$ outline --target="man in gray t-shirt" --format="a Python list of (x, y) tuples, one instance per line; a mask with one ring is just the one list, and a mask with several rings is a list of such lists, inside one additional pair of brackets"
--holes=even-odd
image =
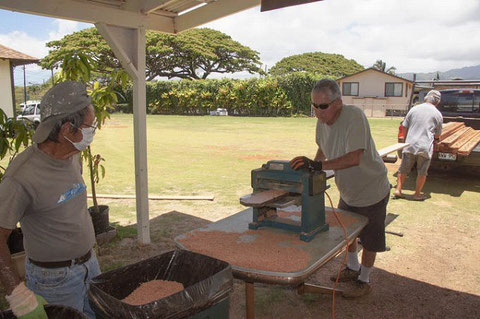
[(440, 103), (441, 97), (441, 92), (434, 90), (430, 90), (425, 98), (425, 103), (415, 106), (409, 111), (402, 124), (404, 131), (406, 131), (406, 138), (405, 142), (410, 144), (403, 151), (402, 162), (399, 170), (397, 174), (397, 187), (393, 197), (399, 198), (403, 197), (402, 191), (402, 187), (408, 174), (415, 163), (417, 164), (417, 176), (415, 192), (413, 196), (413, 200), (424, 200), (425, 198), (421, 192), (426, 181), (427, 172), (432, 158), (434, 140), (439, 138), (441, 134), (443, 119), (442, 115), (436, 107)]
[[(369, 282), (370, 273), (373, 267), (377, 252), (385, 251), (385, 227), (386, 207), (389, 199), (390, 185), (387, 175), (387, 170), (376, 149), (366, 117), (362, 110), (354, 106), (343, 105), (340, 90), (336, 82), (327, 78), (318, 82), (313, 89), (311, 95), (312, 103), (317, 119), (316, 140), (318, 147), (317, 153), (314, 160), (301, 156), (294, 158), (290, 163), (293, 169), (309, 168), (315, 170), (329, 169), (335, 171), (335, 181), (340, 193), (339, 208), (357, 213), (366, 216), (369, 222), (359, 235), (363, 246), (362, 263), (358, 262), (357, 243), (355, 239), (349, 247), (347, 267), (342, 270), (339, 281), (353, 281), (355, 285), (344, 291), (343, 296), (347, 298), (355, 298), (370, 293), (371, 289)], [(332, 276), (332, 280), (336, 281), (336, 276)]]
[[(17, 156), (7, 169), (0, 184), (0, 280), (6, 289), (7, 299), (15, 315), (20, 318), (47, 318), (42, 306), (45, 302), (73, 307), (83, 312), (90, 318), (96, 317), (89, 305), (87, 295), (90, 279), (101, 273), (98, 262), (92, 249), (95, 242), (95, 238), (92, 221), (87, 208), (86, 187), (81, 174), (80, 151), (84, 150), (92, 141), (96, 128), (94, 110), (85, 87), (82, 83), (68, 81), (56, 85), (46, 93), (41, 102), (41, 122), (33, 137), (34, 144)], [(6, 244), (9, 235), (19, 222), (23, 233), (26, 258), (26, 283), (21, 282), (12, 269), (10, 253)]]

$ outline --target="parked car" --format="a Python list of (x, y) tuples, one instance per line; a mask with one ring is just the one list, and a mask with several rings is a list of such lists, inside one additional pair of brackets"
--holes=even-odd
[[(474, 128), (472, 129), (480, 130), (480, 89), (473, 89), (465, 88), (463, 89), (452, 89), (440, 90), (441, 95), (441, 99), (440, 103), (437, 107), (442, 114), (444, 123), (453, 122), (463, 122), (467, 126)], [(442, 152), (435, 150), (432, 159), (432, 167), (447, 169), (460, 166), (466, 166), (480, 168), (480, 142), (468, 156), (464, 156)], [(401, 121), (399, 126), (398, 137), (398, 142), (404, 143), (405, 139), (405, 131)], [(423, 99), (425, 95), (420, 95), (420, 103), (423, 103)], [(401, 150), (397, 154), (401, 158)]]
[(226, 108), (218, 108), (214, 111), (210, 111), (210, 115), (213, 116), (228, 116), (228, 112)]
[(38, 101), (33, 101), (31, 102), (27, 102), (27, 104), (23, 106), (23, 110), (21, 114), (17, 116), (17, 120), (28, 120), (34, 123), (35, 127), (36, 126), (40, 123), (40, 102)]

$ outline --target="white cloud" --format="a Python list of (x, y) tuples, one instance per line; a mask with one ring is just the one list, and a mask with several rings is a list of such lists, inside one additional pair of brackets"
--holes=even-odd
[[(4, 34), (0, 34), (0, 42), (8, 47), (18, 51), (40, 59), (48, 54), (47, 42), (60, 39), (67, 34), (77, 31), (81, 28), (81, 24), (75, 21), (64, 20), (60, 19), (52, 19), (53, 29), (45, 32), (46, 38), (38, 38), (31, 36), (25, 32), (21, 31), (15, 31)], [(40, 83), (49, 78), (51, 74), (49, 70), (44, 70), (39, 66), (35, 64), (26, 65), (27, 83)], [(15, 83), (19, 84), (23, 82), (23, 68), (18, 66), (15, 70)]]
[(270, 67), (284, 57), (295, 54), (316, 51), (341, 54), (369, 67), (378, 59), (386, 61), (388, 65), (396, 66), (398, 72), (423, 72), (439, 70), (444, 71), (449, 69), (471, 65), (480, 64), (480, 41), (476, 40), (480, 24), (480, 3), (476, 0), (438, 0), (434, 2), (426, 0), (330, 0), (262, 13), (256, 8), (204, 25), (229, 34), (234, 39), (260, 52), (262, 61)]
[(56, 25), (56, 29), (49, 32), (49, 41), (55, 40), (59, 40), (60, 39), (66, 35), (74, 32), (79, 30), (79, 26), (80, 26), (79, 22), (67, 20), (57, 19), (54, 20), (54, 25)]
[(41, 58), (49, 52), (45, 46), (45, 41), (28, 35), (27, 33), (20, 31), (14, 31), (6, 34), (0, 34), (0, 43), (1, 43), (10, 48), (21, 52), (37, 58)]

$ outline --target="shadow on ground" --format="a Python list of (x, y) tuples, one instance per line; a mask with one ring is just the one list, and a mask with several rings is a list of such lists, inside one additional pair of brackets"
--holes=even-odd
[[(431, 170), (428, 174), (426, 182), (423, 191), (428, 199), (432, 193), (441, 194), (446, 194), (455, 197), (459, 197), (466, 191), (480, 193), (480, 177), (476, 175), (459, 174), (454, 171), (443, 171)], [(415, 191), (415, 188), (417, 173), (412, 171), (407, 178), (403, 186), (403, 190)]]
[(179, 235), (194, 229), (211, 223), (211, 221), (175, 211), (172, 211), (150, 219), (150, 225), (151, 245), (142, 245), (138, 243), (137, 238), (136, 224), (125, 226), (113, 224), (117, 230), (117, 238), (112, 242), (98, 248), (98, 255), (102, 271), (106, 271), (120, 267), (175, 249), (174, 238)]
[[(348, 318), (478, 318), (478, 310), (480, 306), (480, 296), (440, 287), (422, 281), (409, 278), (380, 269), (375, 269), (371, 277), (373, 290), (371, 294), (355, 300), (347, 300), (340, 297), (336, 297), (335, 308), (335, 315), (336, 319)], [(306, 294), (302, 296), (298, 295), (295, 290), (276, 286), (256, 285), (255, 292), (255, 302), (256, 318), (273, 318), (277, 319), (306, 318), (324, 318), (331, 317), (332, 307), (332, 295), (322, 295)], [(244, 290), (242, 282), (236, 281), (234, 294), (232, 298), (231, 315), (232, 319), (244, 318), (245, 312)], [(333, 283), (329, 281), (329, 276), (337, 271), (339, 266), (338, 259), (326, 265), (309, 278), (307, 282), (332, 287)], [(338, 288), (344, 288), (350, 283), (342, 283)]]

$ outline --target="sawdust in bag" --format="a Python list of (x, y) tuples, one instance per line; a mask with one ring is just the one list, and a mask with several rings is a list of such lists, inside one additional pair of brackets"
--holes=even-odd
[[(101, 274), (92, 280), (88, 294), (90, 304), (96, 315), (96, 319), (109, 318), (121, 319), (131, 318), (135, 319), (160, 318), (186, 318), (201, 312), (226, 300), (233, 289), (233, 279), (231, 267), (228, 263), (214, 258), (184, 250), (174, 250), (142, 261)], [(143, 284), (153, 281), (163, 281), (176, 282), (183, 285), (183, 289), (167, 296), (150, 301), (142, 300), (140, 305), (132, 305), (123, 300)]]
[(122, 301), (128, 304), (133, 305), (143, 305), (168, 296), (184, 290), (183, 284), (178, 282), (173, 281), (159, 280), (154, 280), (147, 282), (143, 283), (129, 295), (125, 298)]

